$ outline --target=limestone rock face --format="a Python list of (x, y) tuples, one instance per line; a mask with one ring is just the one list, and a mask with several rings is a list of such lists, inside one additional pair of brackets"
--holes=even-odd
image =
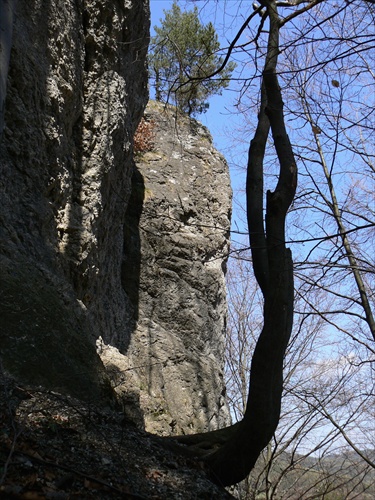
[[(227, 166), (222, 156), (213, 148), (209, 132), (198, 122), (176, 114), (174, 109), (151, 103), (145, 116), (152, 129), (154, 147), (136, 155), (137, 167), (133, 158), (133, 136), (147, 102), (146, 52), (148, 43), (149, 15), (147, 0), (116, 2), (97, 0), (48, 2), (17, 0), (6, 99), (4, 129), (0, 144), (0, 368), (27, 383), (40, 385), (97, 402), (110, 396), (109, 381), (121, 395), (127, 417), (150, 430), (163, 434), (202, 431), (228, 424), (228, 414), (224, 398), (223, 367), (223, 340), (226, 309), (224, 277), (228, 245), (231, 196)], [(99, 357), (94, 345), (99, 338)]]
[(100, 397), (102, 365), (96, 353), (94, 340), (99, 336), (123, 348), (129, 343), (129, 302), (121, 282), (124, 219), (130, 194), (133, 167), (132, 137), (147, 101), (146, 51), (148, 43), (149, 21), (148, 1), (103, 2), (99, 0), (46, 2), (18, 0), (16, 13), (6, 99), (5, 129), (0, 146), (0, 270), (1, 278), (0, 323), (0, 353), (6, 370), (29, 382), (66, 390), (79, 396)]
[[(109, 346), (101, 345), (102, 360), (117, 373), (118, 389), (127, 392), (130, 387), (139, 400), (144, 416), (147, 430), (164, 434), (199, 432), (229, 424), (229, 415), (225, 405), (223, 375), (224, 334), (226, 311), (225, 273), (229, 241), (231, 206), (231, 191), (227, 163), (213, 146), (211, 137), (206, 128), (196, 121), (176, 113), (175, 109), (152, 101), (146, 109), (145, 119), (153, 136), (154, 147), (136, 156), (137, 169), (133, 177), (133, 198), (129, 206), (126, 223), (129, 244), (125, 245), (122, 272), (126, 290), (133, 303), (136, 321), (126, 358), (121, 359), (121, 353)], [(143, 197), (143, 209), (139, 210), (139, 200)], [(137, 266), (137, 250), (141, 256)]]

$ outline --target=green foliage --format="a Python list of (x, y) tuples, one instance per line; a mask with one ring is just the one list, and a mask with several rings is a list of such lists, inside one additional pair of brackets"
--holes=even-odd
[(221, 66), (223, 58), (218, 55), (220, 46), (216, 32), (212, 24), (202, 25), (199, 19), (197, 6), (193, 11), (182, 12), (177, 2), (174, 2), (170, 11), (165, 11), (165, 17), (160, 27), (155, 27), (156, 36), (151, 39), (151, 50), (149, 58), (149, 67), (151, 76), (155, 82), (156, 98), (159, 102), (172, 100), (180, 110), (192, 116), (206, 111), (208, 107), (207, 98), (215, 94), (221, 94), (222, 90), (228, 86), (231, 75), (235, 67), (235, 63), (228, 63), (225, 69), (213, 78), (207, 78)]

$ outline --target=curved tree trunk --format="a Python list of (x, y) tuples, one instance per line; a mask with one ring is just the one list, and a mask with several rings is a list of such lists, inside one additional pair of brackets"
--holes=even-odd
[[(275, 0), (264, 0), (270, 22), (269, 40), (261, 92), (262, 101), (258, 119), (258, 125), (254, 138), (250, 143), (246, 190), (247, 196), (247, 213), (254, 272), (264, 297), (264, 324), (252, 358), (249, 391), (246, 410), (243, 420), (231, 427), (211, 433), (177, 438), (179, 442), (190, 445), (196, 453), (201, 455), (208, 466), (215, 481), (226, 486), (239, 482), (249, 474), (260, 454), (270, 441), (279, 422), (283, 380), (283, 361), (293, 322), (293, 266), (291, 252), (285, 245), (285, 219), (295, 194), (297, 179), (297, 169), (291, 145), (285, 128), (282, 97), (276, 74), (277, 57), (279, 50), (279, 19)], [(277, 187), (273, 192), (267, 192), (265, 227), (263, 221), (263, 161), (270, 128), (280, 165)]]
[[(270, 441), (278, 425), (283, 385), (283, 363), (285, 351), (291, 334), (293, 318), (293, 266), (291, 252), (285, 245), (285, 220), (288, 209), (293, 199), (296, 187), (297, 171), (291, 146), (284, 125), (281, 95), (274, 70), (267, 71), (263, 74), (267, 97), (267, 104), (265, 111), (269, 120), (280, 165), (279, 180), (275, 192), (267, 192), (265, 242), (266, 246), (266, 260), (262, 254), (260, 267), (262, 279), (268, 276), (262, 288), (264, 299), (264, 325), (252, 358), (249, 393), (245, 415), (233, 436), (216, 452), (205, 458), (216, 480), (225, 485), (233, 484), (245, 478), (254, 466), (261, 452)], [(253, 221), (249, 216), (249, 230)], [(254, 253), (258, 255), (259, 249)]]

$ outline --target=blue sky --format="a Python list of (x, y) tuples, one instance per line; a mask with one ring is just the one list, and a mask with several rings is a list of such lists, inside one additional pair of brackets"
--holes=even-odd
[[(299, 167), (300, 201), (296, 199), (296, 210), (288, 216), (289, 234), (297, 240), (313, 238), (303, 244), (291, 244), (299, 277), (306, 274), (308, 283), (316, 283), (317, 296), (306, 291), (306, 299), (317, 303), (328, 319), (320, 341), (314, 343), (314, 361), (317, 365), (329, 362), (346, 361), (345, 356), (359, 352), (358, 344), (346, 337), (345, 331), (352, 332), (366, 346), (366, 326), (363, 321), (356, 322), (363, 312), (356, 301), (344, 301), (345, 297), (356, 297), (354, 281), (341, 265), (346, 261), (337, 257), (341, 254), (340, 243), (324, 239), (327, 234), (336, 234), (337, 228), (330, 214), (329, 205), (321, 204), (324, 197), (329, 197), (317, 154), (317, 149), (311, 127), (290, 112), (287, 116), (287, 128), (295, 149), (300, 154)], [(320, 70), (308, 74), (310, 79), (314, 78), (310, 101), (314, 114), (314, 123), (325, 124), (326, 128), (319, 136), (325, 158), (330, 167), (340, 206), (344, 207), (352, 192), (354, 201), (370, 221), (374, 209), (373, 192), (373, 178), (367, 172), (360, 153), (362, 146), (373, 159), (373, 141), (366, 134), (363, 146), (359, 140), (367, 129), (350, 125), (353, 116), (363, 116), (373, 110), (373, 81), (371, 71), (362, 73), (363, 61), (359, 57), (346, 60), (342, 67), (334, 61)], [(243, 215), (237, 208), (238, 201), (244, 204), (244, 195), (238, 192), (244, 187), (248, 145), (238, 143), (249, 127), (235, 115), (233, 106), (236, 93), (225, 89), (223, 95), (211, 98), (209, 111), (197, 118), (211, 131), (215, 145), (224, 155), (229, 163), (234, 197), (232, 228), (244, 230)], [(205, 7), (200, 13), (203, 24), (211, 21), (216, 29), (223, 48), (242, 25), (244, 12), (239, 10), (240, 0), (208, 0), (195, 2), (180, 0), (180, 8), (197, 5), (198, 9)], [(357, 255), (370, 265), (373, 260), (373, 238), (354, 233), (349, 236), (356, 245)], [(151, 0), (151, 26), (159, 25), (164, 15), (163, 11), (171, 8), (173, 0)], [(347, 210), (344, 215), (348, 227), (362, 223), (355, 215), (356, 204), (354, 208), (354, 214)], [(311, 436), (320, 438), (330, 427), (321, 427)], [(232, 233), (232, 240), (247, 244), (247, 238)], [(336, 123), (340, 135), (340, 146), (336, 151), (335, 132)], [(300, 297), (298, 305), (302, 310), (295, 315), (303, 314), (305, 297)], [(283, 89), (287, 97), (296, 97), (286, 84)], [(368, 273), (366, 277), (371, 295), (372, 274)], [(322, 42), (320, 50), (333, 50), (331, 38), (328, 49)], [(244, 168), (240, 174), (234, 165), (233, 159)], [(298, 110), (298, 103), (291, 101), (290, 107)], [(351, 153), (353, 147), (359, 144), (357, 154)], [(333, 293), (319, 294), (325, 289), (331, 289)], [(273, 168), (272, 157), (267, 164), (267, 168)], [(324, 196), (315, 197), (317, 190), (321, 190)], [(250, 7), (252, 2), (246, 3), (242, 0), (242, 5)], [(331, 83), (340, 79), (340, 87)], [(314, 55), (317, 46), (314, 40)], [(248, 73), (253, 74), (253, 65)], [(323, 238), (319, 243), (314, 238)], [(225, 8), (226, 17), (222, 15)], [(306, 446), (313, 445), (307, 441)], [(250, 116), (249, 120), (257, 121)]]
[[(345, 300), (345, 297), (357, 297), (354, 280), (345, 269), (345, 260), (341, 258), (340, 241), (323, 239), (326, 234), (336, 235), (337, 229), (336, 224), (330, 215), (329, 203), (325, 205), (322, 200), (329, 199), (327, 184), (324, 179), (312, 129), (299, 117), (301, 103), (289, 99), (290, 110), (286, 123), (295, 150), (299, 155), (299, 178), (300, 198), (296, 197), (296, 209), (288, 216), (289, 234), (297, 240), (307, 238), (307, 242), (291, 244), (299, 276), (306, 274), (308, 286), (300, 289), (302, 294), (298, 303), (297, 314), (303, 315), (305, 298), (322, 310), (328, 322), (318, 343), (314, 343), (314, 364), (346, 361), (345, 356), (367, 356), (351, 338), (357, 336), (362, 347), (366, 346), (367, 328), (363, 321), (358, 320), (363, 312), (359, 306), (359, 300)], [(373, 138), (366, 131), (373, 127), (374, 84), (371, 69), (371, 51), (365, 53), (363, 61), (361, 54), (345, 60), (341, 66), (341, 57), (320, 69), (307, 72), (309, 84), (305, 87), (310, 91), (309, 103), (313, 111), (314, 121), (323, 130), (319, 138), (321, 149), (328, 164), (341, 208), (353, 197), (352, 205), (344, 212), (345, 222), (349, 228), (364, 222), (356, 216), (356, 210), (369, 220), (373, 220), (374, 204), (374, 179), (366, 170), (365, 160), (374, 161)], [(245, 185), (245, 169), (247, 161), (247, 145), (238, 143), (249, 127), (235, 115), (233, 106), (236, 93), (225, 89), (223, 95), (211, 98), (209, 111), (197, 118), (210, 130), (216, 147), (224, 154), (229, 164), (234, 192), (233, 229), (237, 224), (242, 231), (245, 226), (236, 205), (239, 200), (243, 205), (244, 197), (237, 192)], [(198, 6), (203, 24), (211, 21), (216, 28), (222, 47), (226, 47), (243, 22), (244, 8), (240, 10), (239, 6), (251, 8), (250, 0), (211, 0), (197, 1), (179, 0), (181, 8)], [(370, 268), (373, 261), (373, 242), (374, 234), (364, 233), (363, 238), (359, 232), (350, 235), (358, 255)], [(151, 0), (151, 26), (159, 25), (164, 15), (163, 11), (171, 8), (173, 0)], [(341, 53), (341, 40), (333, 52), (334, 37), (319, 45), (320, 57)], [(362, 22), (367, 22), (367, 31), (361, 26), (364, 45), (370, 46), (373, 21), (363, 17)], [(356, 127), (353, 121), (356, 116), (367, 117), (368, 125)], [(296, 100), (296, 96), (284, 81), (283, 95)], [(373, 280), (371, 270), (366, 276), (370, 297)], [(303, 66), (301, 52), (293, 45), (296, 60)], [(323, 2), (321, 6), (330, 19), (331, 4)], [(291, 37), (295, 28), (298, 36), (300, 26), (293, 23), (289, 28)], [(232, 234), (232, 240), (246, 242), (247, 238)], [(345, 28), (352, 33), (338, 16), (339, 31)], [(242, 165), (243, 170), (240, 174), (232, 162), (233, 156), (236, 163)], [(314, 37), (312, 52), (315, 56), (318, 45)], [(272, 151), (266, 167), (273, 168)], [(317, 429), (318, 437), (326, 431), (325, 427)], [(336, 141), (336, 125), (341, 141)], [(364, 71), (365, 61), (369, 66), (369, 72)], [(317, 291), (316, 296), (310, 293), (310, 288)], [(271, 186), (275, 179), (269, 174)], [(307, 307), (308, 314), (315, 314), (311, 305), (312, 313)], [(304, 75), (304, 69), (300, 66), (300, 74)], [(248, 72), (253, 74), (254, 64)], [(341, 86), (332, 85), (339, 80)], [(304, 281), (298, 277), (298, 284)], [(351, 333), (348, 338), (344, 331)], [(331, 289), (332, 293), (322, 293)], [(364, 370), (369, 365), (363, 364)]]

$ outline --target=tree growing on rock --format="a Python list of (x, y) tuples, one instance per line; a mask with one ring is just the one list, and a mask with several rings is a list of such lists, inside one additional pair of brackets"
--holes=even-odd
[(155, 27), (156, 36), (151, 39), (151, 49), (149, 57), (149, 70), (155, 86), (156, 100), (161, 101), (167, 101), (172, 100), (181, 111), (194, 115), (205, 112), (209, 106), (207, 100), (212, 95), (221, 94), (222, 90), (228, 86), (231, 75), (235, 67), (233, 62), (229, 63), (224, 70), (214, 78), (206, 79), (206, 77), (214, 72), (222, 65), (223, 59), (218, 55), (220, 48), (218, 37), (211, 22), (204, 26), (200, 21), (197, 6), (191, 11), (182, 12), (178, 3), (174, 2), (170, 11), (165, 11), (165, 18), (162, 22), (160, 27)]

